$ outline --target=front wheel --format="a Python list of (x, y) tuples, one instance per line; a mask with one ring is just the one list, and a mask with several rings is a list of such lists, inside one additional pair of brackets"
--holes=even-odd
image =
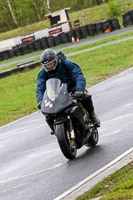
[(66, 130), (63, 123), (62, 124), (56, 125), (55, 133), (57, 137), (60, 148), (64, 156), (68, 159), (74, 159), (76, 157), (77, 151), (75, 140), (74, 138), (71, 138), (71, 134), (70, 131)]

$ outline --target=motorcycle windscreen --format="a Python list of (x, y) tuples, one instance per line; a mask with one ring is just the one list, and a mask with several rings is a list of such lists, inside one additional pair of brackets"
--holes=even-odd
[(41, 106), (41, 111), (44, 113), (51, 114), (55, 114), (61, 111), (65, 108), (72, 104), (73, 102), (72, 98), (71, 97), (68, 93), (67, 90), (67, 86), (66, 84), (62, 84), (60, 80), (55, 78), (50, 78), (46, 83), (46, 92), (44, 93), (43, 100)]
[(46, 83), (46, 90), (48, 97), (51, 101), (54, 101), (56, 97), (58, 97), (59, 94), (61, 89), (62, 84), (60, 80), (55, 78), (53, 78), (49, 79)]

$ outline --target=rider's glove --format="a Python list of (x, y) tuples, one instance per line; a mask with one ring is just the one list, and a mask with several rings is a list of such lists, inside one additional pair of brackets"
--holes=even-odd
[(37, 106), (40, 111), (41, 107), (42, 100), (40, 101), (39, 102)]
[(72, 97), (77, 98), (84, 98), (84, 92), (82, 91), (75, 91), (74, 95), (73, 93), (72, 96)]

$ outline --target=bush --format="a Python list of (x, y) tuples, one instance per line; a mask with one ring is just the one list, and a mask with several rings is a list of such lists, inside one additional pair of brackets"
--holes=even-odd
[(117, 2), (115, 1), (117, 0), (109, 0), (108, 5), (108, 13), (110, 17), (117, 17), (120, 13), (119, 7)]

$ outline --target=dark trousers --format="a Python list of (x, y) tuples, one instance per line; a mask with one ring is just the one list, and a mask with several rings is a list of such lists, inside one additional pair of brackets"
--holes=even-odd
[(84, 92), (85, 96), (86, 97), (82, 99), (81, 102), (85, 109), (88, 111), (89, 115), (93, 114), (94, 112), (94, 107), (92, 99), (92, 97), (86, 89)]

